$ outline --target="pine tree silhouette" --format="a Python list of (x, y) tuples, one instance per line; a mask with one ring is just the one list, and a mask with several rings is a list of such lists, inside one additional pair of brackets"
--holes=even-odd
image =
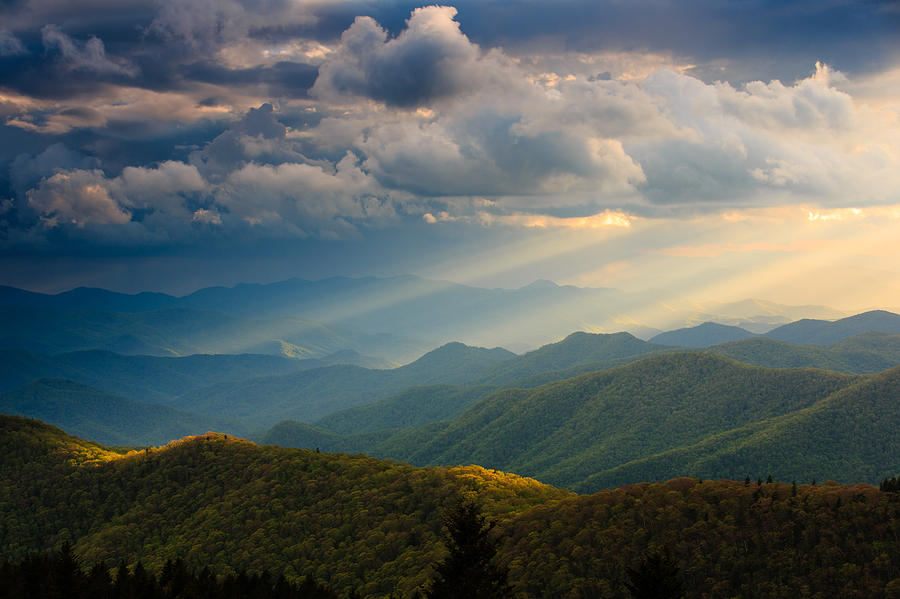
[(629, 568), (626, 573), (628, 580), (625, 585), (634, 599), (682, 599), (685, 595), (685, 591), (680, 579), (678, 566), (669, 554), (657, 552), (646, 556), (637, 568)]
[(498, 550), (498, 542), (490, 534), (496, 523), (482, 515), (478, 506), (467, 501), (447, 511), (442, 518), (446, 529), (445, 544), (451, 553), (435, 567), (435, 573), (431, 584), (423, 596), (429, 599), (502, 599), (513, 596), (508, 581), (508, 569), (495, 563), (494, 559)]

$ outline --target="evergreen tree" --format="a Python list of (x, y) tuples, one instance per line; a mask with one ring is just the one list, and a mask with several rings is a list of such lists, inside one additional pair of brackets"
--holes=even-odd
[(634, 599), (682, 599), (685, 595), (685, 590), (679, 576), (679, 569), (673, 558), (669, 554), (657, 552), (647, 556), (637, 568), (629, 568), (626, 573), (629, 578), (625, 585)]
[(470, 599), (501, 599), (513, 596), (508, 581), (508, 569), (495, 563), (494, 559), (498, 550), (498, 542), (490, 534), (496, 523), (482, 515), (479, 508), (473, 503), (465, 501), (444, 513), (443, 521), (446, 530), (445, 542), (450, 554), (435, 567), (434, 577), (424, 596), (429, 599), (455, 599), (463, 597)]

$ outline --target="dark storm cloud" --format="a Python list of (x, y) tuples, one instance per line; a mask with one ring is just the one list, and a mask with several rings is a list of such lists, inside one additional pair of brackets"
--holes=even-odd
[(285, 61), (281, 61), (269, 66), (261, 66), (238, 69), (232, 69), (211, 60), (184, 65), (179, 71), (186, 80), (208, 83), (225, 86), (261, 86), (268, 97), (286, 97), (301, 98), (306, 97), (317, 76), (317, 69), (314, 65)]
[(395, 38), (388, 40), (388, 34), (375, 20), (361, 16), (342, 34), (340, 55), (329, 59), (320, 69), (313, 93), (326, 97), (332, 94), (345, 94), (367, 96), (390, 105), (407, 107), (420, 105), (434, 99), (457, 94), (480, 84), (474, 70), (479, 51), (459, 30), (458, 24), (451, 19), (457, 11), (451, 7), (416, 9), (408, 21), (408, 28)]
[[(491, 2), (463, 0), (454, 4), (459, 10), (463, 30), (478, 44), (502, 46), (513, 52), (546, 51), (566, 51), (637, 50), (668, 51), (700, 63), (726, 60), (740, 68), (745, 78), (778, 78), (788, 81), (798, 78), (818, 59), (843, 70), (865, 72), (883, 68), (900, 50), (897, 33), (900, 28), (900, 11), (895, 0), (821, 2), (812, 0), (785, 2), (777, 0), (760, 0), (748, 2), (640, 0), (629, 2), (579, 0)], [(717, 71), (720, 79), (729, 77), (729, 72)]]
[[(900, 4), (895, 0), (871, 0), (801, 1), (757, 0), (748, 2), (643, 0), (624, 2), (613, 0), (558, 0), (551, 2), (535, 0), (514, 0), (503, 2), (462, 0), (450, 3), (458, 9), (462, 32), (481, 47), (502, 47), (510, 54), (555, 52), (644, 51), (669, 52), (698, 64), (695, 74), (708, 81), (719, 79), (740, 82), (756, 79), (791, 81), (805, 76), (811, 64), (821, 60), (843, 71), (862, 73), (881, 70), (900, 54)], [(355, 15), (370, 15), (395, 37), (403, 30), (410, 11), (423, 3), (405, 2), (347, 2), (319, 8), (322, 30), (334, 37), (347, 28)]]
[[(646, 216), (678, 210), (703, 212), (789, 194), (836, 203), (863, 181), (891, 181), (892, 158), (867, 137), (880, 126), (872, 119), (862, 126), (843, 75), (815, 62), (823, 59), (848, 72), (878, 70), (896, 48), (897, 12), (884, 3), (669, 2), (463, 1), (444, 7), (405, 2), (319, 2), (218, 0), (112, 1), (39, 0), (0, 7), (0, 114), (4, 147), (0, 149), (0, 196), (5, 224), (0, 240), (4, 248), (117, 248), (202, 245), (228, 239), (355, 237), (368, 229), (411, 222), (464, 221), (476, 214), (515, 217), (517, 213), (581, 216), (629, 207)], [(865, 186), (875, 202), (886, 202), (884, 189)], [(780, 83), (736, 84), (754, 78)]]

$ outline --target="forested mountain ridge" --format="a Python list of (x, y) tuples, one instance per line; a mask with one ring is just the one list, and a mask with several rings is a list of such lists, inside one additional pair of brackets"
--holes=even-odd
[(93, 350), (50, 355), (40, 355), (18, 350), (0, 350), (0, 390), (10, 390), (40, 378), (63, 378), (83, 383), (106, 392), (125, 396), (139, 401), (166, 402), (193, 389), (216, 383), (237, 381), (255, 377), (285, 374), (309, 367), (322, 366), (320, 360), (297, 360), (276, 356), (245, 354), (234, 355), (224, 354), (217, 355), (199, 354), (181, 357), (164, 357), (140, 355), (125, 355), (107, 351)]
[(284, 419), (314, 421), (336, 411), (369, 403), (421, 384), (463, 383), (487, 371), (494, 365), (508, 360), (513, 354), (501, 348), (490, 349), (470, 347), (457, 343), (451, 343), (431, 351), (410, 364), (387, 370), (372, 370), (350, 365), (339, 365), (308, 370), (286, 375), (256, 378), (233, 384), (222, 384), (195, 390), (176, 399), (171, 405), (189, 411), (212, 415), (225, 413), (244, 420), (251, 427), (269, 427)]
[(368, 404), (331, 413), (315, 422), (315, 426), (341, 434), (367, 433), (387, 429), (412, 429), (433, 422), (452, 419), (463, 413), (469, 406), (498, 389), (495, 385), (431, 385), (412, 387), (390, 397)]
[[(157, 293), (123, 294), (100, 289), (80, 288), (54, 295), (35, 293), (12, 288), (0, 288), (0, 307), (24, 306), (52, 311), (126, 313), (187, 309), (195, 311), (221, 313), (244, 319), (301, 319), (323, 323), (332, 329), (372, 335), (387, 333), (400, 337), (424, 341), (417, 354), (408, 352), (405, 359), (398, 359), (403, 339), (384, 340), (383, 349), (392, 349), (394, 355), (380, 354), (371, 339), (366, 347), (349, 346), (330, 349), (327, 353), (351, 347), (361, 352), (405, 363), (432, 347), (455, 340), (471, 345), (502, 346), (519, 352), (543, 345), (572, 331), (586, 329), (612, 332), (623, 329), (641, 336), (708, 320), (766, 329), (802, 317), (833, 318), (844, 314), (823, 306), (789, 306), (754, 300), (702, 306), (695, 303), (661, 306), (652, 320), (644, 323), (630, 315), (635, 305), (649, 306), (660, 304), (652, 292), (637, 294), (606, 288), (585, 288), (542, 281), (516, 289), (487, 289), (405, 275), (384, 278), (370, 277), (356, 278), (336, 277), (315, 281), (292, 279), (266, 284), (239, 284), (232, 287), (208, 287), (182, 297)], [(307, 344), (296, 338), (285, 340), (298, 346), (302, 353)], [(32, 346), (15, 346), (21, 349), (50, 353)], [(104, 347), (93, 345), (89, 348), (112, 349), (109, 339)], [(56, 353), (77, 348), (56, 348)], [(267, 354), (259, 346), (254, 351)], [(219, 354), (226, 350), (208, 349)]]
[(857, 380), (854, 376), (809, 369), (769, 369), (745, 365), (725, 358), (701, 353), (675, 353), (651, 357), (619, 368), (588, 374), (533, 389), (507, 389), (481, 400), (423, 446), (408, 447), (405, 454), (391, 456), (417, 464), (474, 462), (529, 475), (557, 485), (576, 485), (592, 474), (644, 456), (698, 442), (713, 434), (804, 408)]
[[(875, 482), (893, 471), (892, 459), (900, 460), (900, 452), (890, 453), (863, 469), (861, 455), (818, 443), (816, 430), (808, 430), (803, 438), (811, 466), (798, 472), (790, 462), (790, 450), (773, 462), (757, 453), (726, 460), (723, 448), (753, 433), (765, 438), (774, 417), (796, 412), (830, 396), (835, 390), (864, 379), (821, 370), (789, 370), (755, 369), (710, 355), (718, 354), (779, 367), (816, 366), (854, 372), (880, 371), (882, 366), (893, 366), (900, 355), (900, 336), (866, 332), (828, 347), (797, 345), (759, 337), (708, 348), (706, 357), (696, 351), (656, 352), (624, 358), (631, 365), (610, 371), (633, 382), (602, 392), (581, 386), (581, 382), (600, 376), (599, 372), (529, 390), (477, 388), (452, 386), (412, 388), (391, 398), (329, 415), (311, 425), (283, 422), (271, 436), (260, 437), (263, 442), (298, 447), (320, 447), (335, 451), (360, 451), (380, 457), (400, 459), (421, 465), (474, 462), (589, 491), (641, 480), (661, 480), (685, 474), (711, 478), (738, 477), (746, 471), (769, 470), (784, 477), (791, 474), (802, 480), (831, 478)], [(574, 401), (581, 411), (552, 433), (541, 432)], [(619, 404), (622, 410), (602, 420), (586, 406), (599, 401)], [(697, 411), (697, 392), (707, 399), (704, 409), (721, 416), (733, 411), (730, 418), (707, 418), (705, 412)], [(895, 421), (889, 405), (882, 405), (883, 412), (866, 416), (889, 423)], [(637, 398), (644, 402), (634, 416), (628, 416), (625, 403)], [(653, 429), (622, 429), (622, 423), (642, 420)], [(691, 413), (700, 423), (685, 428), (684, 416)], [(673, 439), (673, 445), (665, 448), (647, 439)], [(703, 379), (710, 386), (701, 391), (690, 386)], [(780, 412), (767, 409), (781, 399)], [(735, 397), (747, 408), (735, 410)], [(745, 372), (740, 383), (734, 372)], [(650, 395), (637, 381), (654, 390)], [(687, 364), (706, 365), (699, 370)], [(584, 334), (573, 337), (595, 338)]]
[(869, 331), (846, 338), (830, 345), (802, 344), (791, 343), (765, 337), (755, 337), (708, 347), (702, 351), (725, 356), (752, 365), (779, 368), (810, 367), (855, 374), (866, 374), (880, 372), (900, 364), (900, 335), (873, 331)]
[(648, 340), (652, 343), (673, 346), (700, 348), (708, 347), (714, 345), (751, 338), (755, 334), (739, 327), (711, 322), (706, 322), (696, 326), (669, 331), (657, 335)]
[(843, 482), (856, 481), (876, 482), (890, 475), (900, 461), (900, 445), (892, 432), (900, 423), (900, 366), (884, 372), (865, 377), (805, 408), (781, 416), (728, 431), (697, 444), (621, 465), (610, 471), (597, 473), (586, 481), (585, 488), (615, 484), (621, 480), (653, 479), (673, 470), (697, 476), (712, 472), (732, 472), (765, 470), (785, 479), (807, 480), (828, 478)]
[(804, 319), (778, 327), (768, 332), (765, 336), (783, 341), (805, 344), (816, 344), (829, 345), (858, 334), (873, 331), (895, 334), (900, 334), (900, 315), (882, 310), (873, 310), (833, 321), (813, 319)]
[(626, 332), (610, 334), (595, 334), (583, 332), (574, 332), (558, 342), (545, 345), (537, 349), (497, 365), (481, 377), (471, 379), (471, 382), (481, 384), (508, 385), (547, 372), (557, 371), (588, 364), (592, 365), (623, 359), (636, 359), (654, 351), (660, 351), (668, 348), (643, 341)]
[(169, 557), (181, 556), (192, 570), (208, 565), (221, 576), (242, 569), (280, 573), (295, 581), (309, 573), (345, 596), (352, 591), (365, 598), (411, 597), (446, 551), (439, 539), (440, 513), (463, 497), (479, 502), (488, 515), (498, 519), (499, 563), (508, 567), (516, 599), (555, 597), (603, 597), (627, 599), (628, 569), (640, 568), (645, 557), (662, 551), (670, 555), (689, 599), (713, 597), (887, 597), (900, 588), (900, 498), (871, 486), (789, 484), (748, 480), (744, 482), (676, 479), (660, 484), (641, 483), (580, 497), (530, 480), (480, 468), (420, 468), (362, 457), (258, 446), (217, 432), (187, 438), (159, 448), (122, 455), (33, 420), (0, 416), (0, 561), (72, 541), (78, 558), (88, 567), (96, 561), (137, 563), (157, 573)]
[(109, 445), (127, 446), (156, 445), (200, 431), (216, 429), (238, 432), (245, 430), (242, 422), (190, 413), (164, 405), (140, 402), (103, 392), (80, 383), (63, 379), (39, 379), (17, 389), (0, 393), (0, 413), (32, 417), (63, 427), (74, 434)]
[(260, 446), (216, 432), (187, 438), (164, 447), (121, 456), (36, 421), (0, 415), (0, 502), (4, 517), (0, 519), (0, 556), (16, 558), (32, 550), (52, 549), (68, 538), (84, 560), (140, 561), (156, 571), (169, 556), (178, 555), (194, 568), (212, 565), (224, 573), (237, 568), (278, 571), (295, 580), (309, 573), (343, 592), (353, 588), (366, 596), (386, 596), (397, 589), (405, 596), (427, 580), (427, 565), (443, 554), (439, 538), (441, 510), (465, 495), (477, 496), (487, 513), (506, 521), (530, 506), (547, 503), (571, 495), (536, 481), (476, 467), (423, 469), (364, 457)]
[(362, 353), (402, 362), (422, 354), (432, 344), (385, 333), (369, 334), (298, 317), (249, 317), (193, 308), (173, 307), (137, 312), (112, 312), (96, 310), (74, 310), (25, 306), (0, 306), (0, 349), (16, 349), (38, 354), (51, 354), (89, 350), (104, 350), (124, 354), (139, 354), (161, 356), (182, 356), (201, 353), (231, 354), (248, 353), (264, 353), (302, 358), (321, 357), (341, 350), (352, 349)]

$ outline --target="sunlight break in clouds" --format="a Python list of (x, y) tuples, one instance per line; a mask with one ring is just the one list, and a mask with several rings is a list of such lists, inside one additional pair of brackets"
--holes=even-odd
[(636, 217), (620, 212), (608, 211), (585, 217), (556, 217), (547, 215), (519, 213), (513, 214), (494, 214), (484, 211), (479, 211), (473, 216), (452, 216), (447, 212), (440, 212), (436, 215), (425, 213), (422, 218), (426, 223), (433, 224), (440, 222), (467, 222), (488, 226), (493, 224), (525, 228), (552, 229), (591, 230), (613, 227), (620, 228), (627, 228), (632, 226), (632, 222)]
[[(900, 203), (900, 68), (881, 29), (832, 32), (825, 46), (811, 19), (794, 20), (790, 38), (754, 39), (702, 6), (684, 9), (708, 30), (661, 6), (630, 22), (635, 7), (598, 3), (582, 14), (568, 6), (493, 3), (435, 6), (274, 1), (257, 6), (236, 0), (107, 5), (97, 0), (73, 13), (45, 3), (2, 8), (0, 99), (3, 145), (0, 156), (0, 246), (5, 256), (82, 253), (127, 257), (149, 251), (253, 254), (261, 242), (279, 244), (280, 256), (297, 250), (299, 262), (336, 275), (364, 260), (399, 273), (440, 271), (468, 281), (499, 280), (512, 286), (538, 278), (636, 286), (659, 280), (672, 287), (724, 291), (707, 280), (747, 280), (746, 290), (789, 254), (802, 269), (829, 268), (862, 247), (887, 272), (897, 221), (888, 214)], [(773, 24), (771, 8), (761, 4), (745, 14), (759, 25)], [(388, 239), (421, 246), (405, 255), (392, 252)], [(312, 250), (324, 256), (344, 255), (342, 265), (299, 255)], [(472, 274), (452, 261), (478, 255)], [(689, 35), (667, 35), (673, 18)], [(585, 22), (553, 20), (579, 13)], [(804, 14), (821, 15), (819, 5), (808, 5)], [(524, 13), (548, 17), (523, 23)], [(487, 14), (505, 15), (490, 22), (478, 21)]]

